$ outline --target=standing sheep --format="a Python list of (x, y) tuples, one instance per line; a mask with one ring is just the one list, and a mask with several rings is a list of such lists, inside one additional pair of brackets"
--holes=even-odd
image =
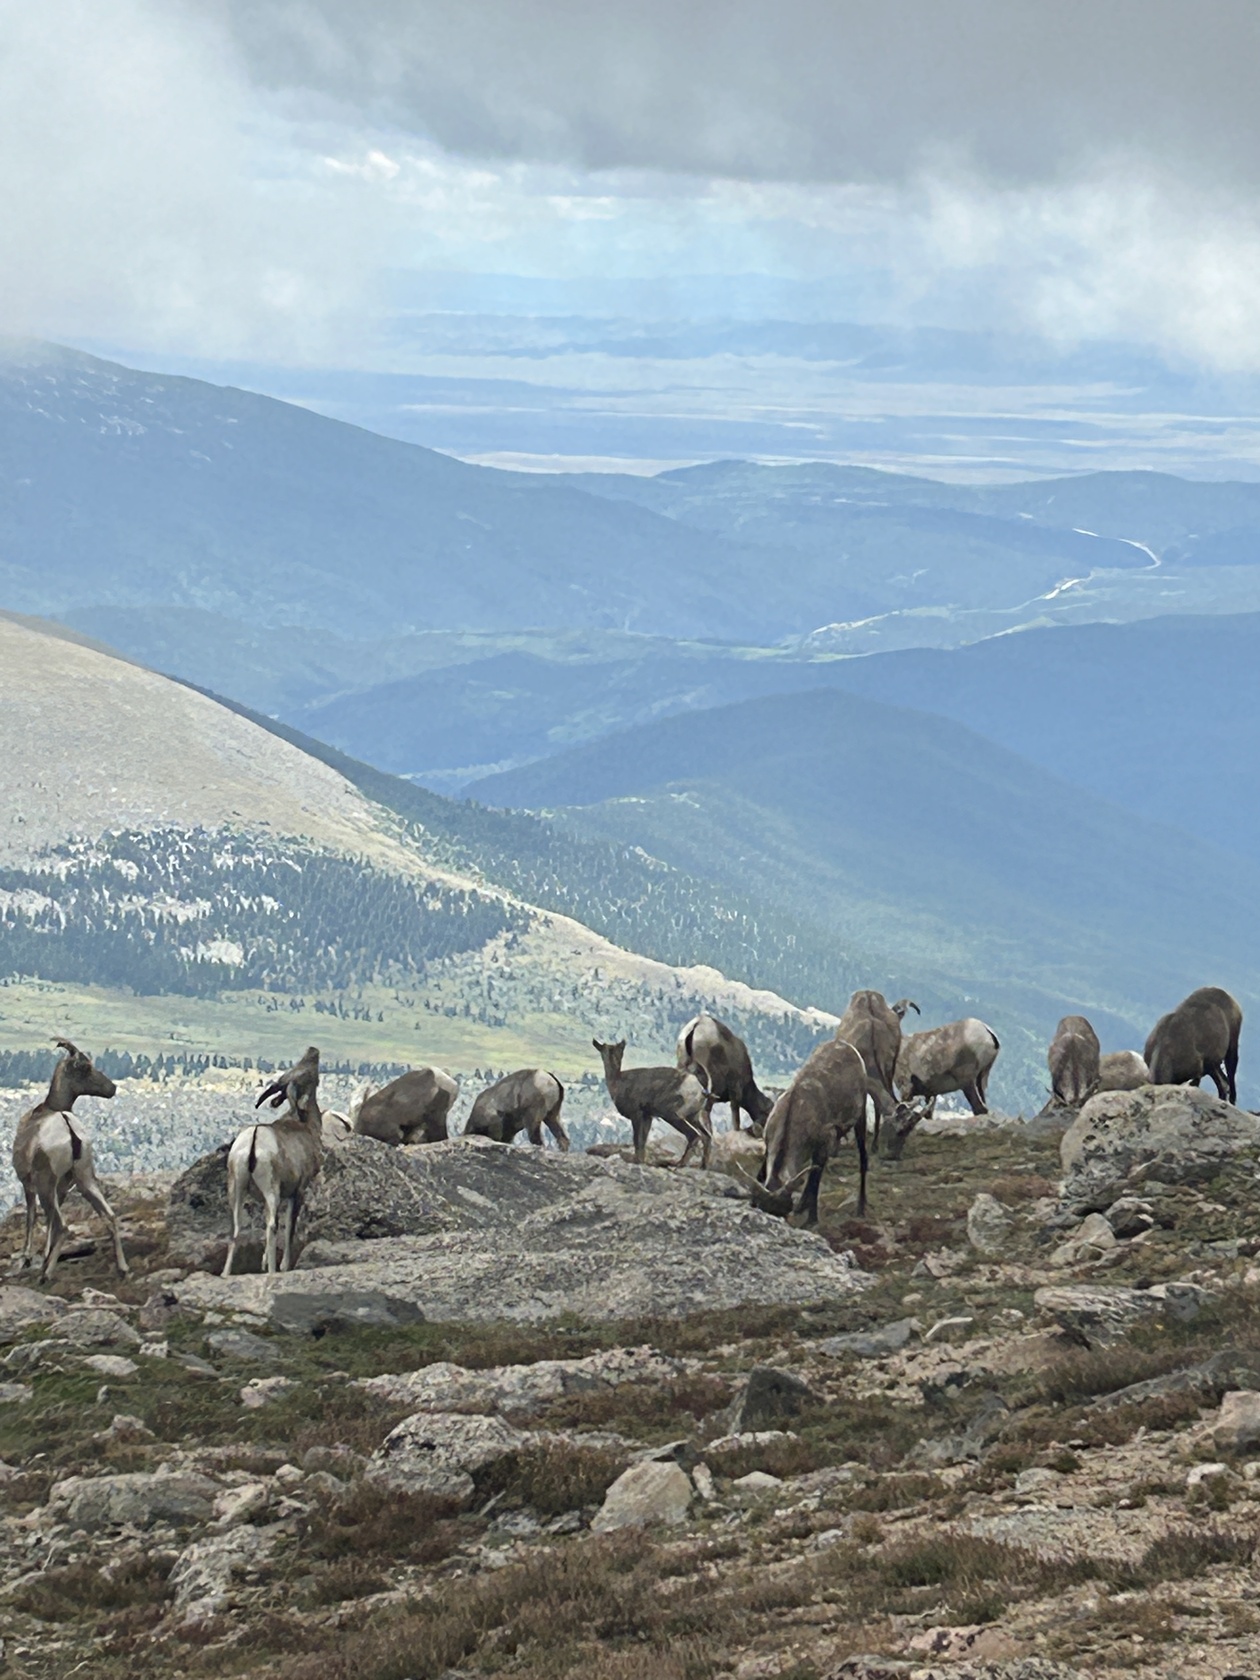
[(732, 1131), (741, 1131), (740, 1110), (748, 1112), (751, 1132), (759, 1136), (774, 1104), (756, 1084), (747, 1045), (726, 1024), (710, 1015), (702, 1013), (691, 1019), (679, 1033), (676, 1062), (678, 1068), (696, 1075), (709, 1092), (711, 1103), (724, 1102), (730, 1104)]
[(1099, 1084), (1101, 1053), (1097, 1034), (1087, 1019), (1079, 1014), (1061, 1018), (1047, 1053), (1053, 1096), (1062, 1106), (1080, 1108), (1097, 1089)]
[(450, 1075), (433, 1066), (410, 1070), (376, 1092), (369, 1091), (350, 1105), (355, 1132), (395, 1146), (448, 1140), (448, 1114), (458, 1091), (458, 1084)]
[(603, 1064), (606, 1087), (617, 1111), (631, 1122), (636, 1163), (643, 1164), (653, 1118), (660, 1118), (680, 1132), (687, 1141), (679, 1166), (687, 1166), (698, 1144), (702, 1145), (702, 1165), (708, 1168), (712, 1146), (708, 1092), (694, 1074), (672, 1067), (654, 1067), (623, 1070), (622, 1062), (626, 1046), (625, 1039), (608, 1045), (593, 1039), (593, 1047), (599, 1052)]
[(875, 1108), (875, 1141), (878, 1145), (882, 1120), (892, 1117), (896, 1107), (894, 1084), (898, 1055), (902, 1039), (902, 1019), (907, 1009), (919, 1006), (904, 998), (891, 1008), (881, 993), (875, 990), (860, 990), (853, 993), (836, 1029), (835, 1039), (849, 1043), (859, 1053), (866, 1069), (869, 1093)]
[[(903, 1037), (896, 1072), (896, 1091), (901, 1100), (883, 1147), (883, 1153), (891, 1159), (899, 1159), (909, 1136), (920, 1119), (931, 1116), (937, 1097), (962, 1090), (974, 1114), (987, 1114), (987, 1082), (1001, 1045), (992, 1029), (976, 1018), (965, 1019)], [(912, 1101), (926, 1099), (923, 1108), (911, 1108)]]
[(868, 1161), (866, 1120), (867, 1074), (861, 1056), (849, 1043), (833, 1039), (817, 1047), (775, 1105), (765, 1130), (766, 1153), (753, 1201), (765, 1211), (786, 1215), (797, 1211), (809, 1225), (817, 1224), (819, 1191), (826, 1164), (848, 1132), (854, 1134), (859, 1160), (858, 1214), (865, 1215)]
[(511, 1073), (481, 1092), (475, 1100), (464, 1130), (466, 1135), (483, 1136), (499, 1143), (509, 1144), (524, 1129), (532, 1145), (543, 1147), (542, 1127), (550, 1130), (560, 1150), (566, 1153), (570, 1148), (570, 1140), (560, 1120), (560, 1112), (564, 1097), (564, 1087), (554, 1074), (535, 1067)]
[(1200, 1084), (1204, 1075), (1211, 1077), (1222, 1100), (1237, 1101), (1236, 1079), (1242, 1011), (1236, 1000), (1222, 988), (1208, 987), (1196, 990), (1157, 1022), (1146, 1043), (1144, 1057), (1153, 1084)]

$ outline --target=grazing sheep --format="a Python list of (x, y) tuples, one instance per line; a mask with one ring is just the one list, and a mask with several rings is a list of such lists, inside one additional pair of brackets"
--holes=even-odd
[(874, 990), (860, 990), (853, 993), (836, 1029), (835, 1038), (851, 1044), (862, 1058), (867, 1073), (868, 1091), (875, 1108), (875, 1141), (878, 1145), (882, 1120), (892, 1117), (896, 1107), (894, 1083), (898, 1054), (902, 1037), (902, 1018), (907, 1008), (918, 1008), (907, 999), (900, 1000), (896, 1008), (890, 1007), (881, 993)]
[(1061, 1105), (1078, 1109), (1097, 1090), (1100, 1077), (1100, 1045), (1096, 1032), (1085, 1016), (1071, 1015), (1061, 1019), (1047, 1053), (1053, 1096)]
[(553, 1073), (532, 1067), (509, 1074), (480, 1093), (474, 1103), (464, 1130), (466, 1135), (480, 1135), (499, 1143), (510, 1143), (524, 1129), (532, 1145), (543, 1147), (542, 1127), (550, 1130), (560, 1150), (566, 1152), (570, 1149), (570, 1140), (559, 1117), (565, 1093), (563, 1085)]
[(12, 1163), (25, 1197), (25, 1239), (18, 1264), (20, 1270), (32, 1264), (37, 1199), (44, 1214), (47, 1235), (39, 1282), (50, 1281), (68, 1233), (61, 1211), (65, 1195), (74, 1186), (105, 1222), (112, 1240), (118, 1273), (127, 1276), (128, 1268), (115, 1215), (96, 1178), (90, 1142), (71, 1114), (75, 1102), (84, 1095), (112, 1099), (117, 1091), (114, 1082), (94, 1067), (89, 1057), (66, 1039), (56, 1041), (66, 1054), (55, 1067), (46, 1097), (18, 1121), (12, 1149)]
[(1196, 990), (1157, 1022), (1146, 1043), (1144, 1055), (1152, 1084), (1199, 1084), (1205, 1075), (1211, 1077), (1222, 1100), (1237, 1102), (1236, 1080), (1242, 1012), (1236, 1000), (1222, 988), (1208, 987)]
[(712, 1134), (709, 1119), (710, 1095), (695, 1074), (672, 1067), (654, 1067), (623, 1070), (622, 1061), (627, 1043), (623, 1040), (608, 1045), (593, 1039), (593, 1046), (601, 1056), (606, 1086), (617, 1111), (631, 1122), (636, 1163), (643, 1164), (652, 1121), (657, 1117), (678, 1130), (687, 1141), (679, 1166), (687, 1166), (698, 1144), (702, 1144), (702, 1165), (708, 1169), (712, 1145)]
[(1099, 1092), (1135, 1090), (1151, 1082), (1148, 1068), (1143, 1058), (1135, 1051), (1119, 1051), (1102, 1056), (1100, 1063), (1100, 1075), (1097, 1088)]
[[(903, 1037), (896, 1072), (896, 1090), (901, 1101), (884, 1143), (883, 1153), (892, 1159), (899, 1159), (909, 1135), (921, 1119), (932, 1115), (937, 1097), (962, 1090), (974, 1114), (985, 1114), (988, 1079), (1001, 1044), (990, 1027), (975, 1018), (968, 1018)], [(910, 1105), (916, 1099), (926, 1099), (925, 1106), (917, 1109)]]
[(758, 1185), (753, 1188), (752, 1199), (762, 1210), (782, 1215), (801, 1214), (808, 1225), (817, 1224), (819, 1191), (826, 1164), (849, 1131), (854, 1134), (859, 1160), (858, 1214), (866, 1213), (867, 1149), (866, 1110), (868, 1076), (861, 1056), (853, 1046), (839, 1039), (817, 1046), (775, 1105), (765, 1130), (766, 1151)]
[(447, 1116), (458, 1091), (458, 1084), (450, 1075), (435, 1067), (422, 1067), (409, 1071), (376, 1092), (369, 1090), (350, 1105), (356, 1133), (396, 1146), (448, 1140)]
[(711, 1103), (729, 1103), (733, 1132), (741, 1131), (740, 1110), (748, 1112), (751, 1132), (759, 1136), (773, 1106), (772, 1100), (755, 1082), (750, 1056), (745, 1043), (724, 1023), (710, 1015), (703, 1013), (692, 1018), (679, 1033), (676, 1057), (677, 1067), (698, 1077), (710, 1094)]
[(277, 1242), (280, 1208), (286, 1208), (283, 1270), (292, 1270), (296, 1259), (295, 1230), (306, 1192), (322, 1168), (323, 1126), (316, 1095), (319, 1078), (319, 1050), (310, 1046), (300, 1061), (266, 1087), (255, 1102), (256, 1109), (269, 1099), (274, 1109), (287, 1100), (289, 1111), (273, 1123), (252, 1125), (239, 1132), (229, 1151), (227, 1165), (228, 1197), (231, 1214), (231, 1236), (222, 1275), (230, 1277), (247, 1199), (251, 1187), (260, 1195), (266, 1207), (265, 1271), (277, 1272)]

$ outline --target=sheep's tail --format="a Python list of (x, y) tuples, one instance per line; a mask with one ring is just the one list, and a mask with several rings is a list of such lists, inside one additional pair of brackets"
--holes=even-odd
[(64, 1116), (71, 1143), (72, 1158), (75, 1162), (82, 1158), (84, 1144), (82, 1138), (75, 1130), (68, 1115)]
[(257, 1160), (257, 1149), (258, 1129), (256, 1125), (252, 1131), (250, 1147), (247, 1164), (247, 1172), (251, 1177), (255, 1171)]

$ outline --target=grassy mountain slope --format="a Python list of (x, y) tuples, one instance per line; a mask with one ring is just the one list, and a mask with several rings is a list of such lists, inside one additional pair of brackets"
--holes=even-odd
[(882, 701), (922, 707), (957, 721), (1067, 779), (1149, 818), (1177, 826), (1260, 864), (1260, 788), (1252, 769), (1260, 758), (1260, 614), (1225, 617), (1161, 618), (1123, 625), (1089, 625), (1023, 632), (947, 652), (922, 650), (833, 663), (830, 680), (851, 692)]
[[(1046, 1031), (1066, 1008), (1108, 1011), (1129, 1023), (1129, 1042), (1140, 1039), (1155, 1013), (1210, 976), (1248, 996), (1260, 996), (1260, 968), (1250, 957), (1260, 873), (1187, 835), (1132, 816), (948, 721), (836, 691), (768, 698), (655, 723), (474, 785), (475, 796), (498, 804), (564, 811), (577, 830), (630, 841), (690, 872), (758, 895), (845, 942), (895, 952), (900, 970), (952, 976), (958, 993), (995, 999)], [(1232, 875), (1232, 914), (1219, 914), (1219, 882)]]
[[(250, 1056), (279, 1037), (325, 1040), (347, 1060), (421, 1061), (457, 1044), (478, 1065), (554, 1061), (568, 1073), (589, 1065), (591, 1032), (628, 1032), (640, 1053), (670, 1049), (679, 1023), (698, 1006), (720, 1008), (742, 1023), (770, 1067), (792, 1067), (825, 1022), (707, 967), (669, 965), (621, 948), (555, 907), (542, 909), (458, 860), (336, 769), (201, 693), (60, 635), (0, 619), (0, 750), (7, 765), (4, 852), (0, 853), (0, 1040), (15, 1049), (14, 1021), (101, 1045), (99, 1029), (118, 1018), (120, 999), (156, 1000), (135, 1006), (128, 1049), (203, 1050)], [(134, 1041), (134, 1013), (162, 1023), (155, 1043)]]
[(0, 358), (0, 599), (13, 610), (43, 613), (89, 607), (191, 607), (271, 626), (311, 624), (357, 634), (396, 634), (408, 628), (497, 629), (519, 625), (612, 626), (719, 636), (786, 633), (817, 616), (807, 582), (782, 569), (768, 594), (766, 554), (570, 488), (476, 467), (313, 414), (293, 405), (192, 380), (149, 375), (53, 346), (9, 344)]

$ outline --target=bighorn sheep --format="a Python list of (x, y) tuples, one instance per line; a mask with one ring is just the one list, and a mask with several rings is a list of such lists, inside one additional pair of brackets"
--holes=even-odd
[(1101, 1047), (1096, 1032), (1084, 1016), (1070, 1015), (1060, 1020), (1046, 1055), (1051, 1078), (1053, 1098), (1065, 1107), (1080, 1108), (1097, 1089), (1100, 1078)]
[(1158, 1021), (1146, 1043), (1144, 1054), (1152, 1084), (1199, 1084), (1205, 1075), (1211, 1077), (1222, 1100), (1237, 1102), (1236, 1080), (1242, 1012), (1234, 997), (1218, 987), (1199, 988)]
[(893, 1117), (896, 1106), (894, 1083), (897, 1059), (902, 1037), (902, 1019), (907, 1009), (919, 1007), (908, 999), (901, 999), (895, 1007), (890, 1007), (881, 993), (874, 990), (860, 990), (853, 993), (836, 1029), (835, 1038), (851, 1044), (862, 1058), (867, 1073), (868, 1091), (875, 1108), (874, 1140), (878, 1144), (882, 1120)]
[(1135, 1051), (1119, 1051), (1102, 1056), (1100, 1063), (1100, 1075), (1097, 1088), (1098, 1092), (1135, 1090), (1151, 1082), (1149, 1070), (1143, 1058)]
[(350, 1112), (357, 1133), (393, 1145), (446, 1141), (448, 1137), (447, 1116), (458, 1091), (458, 1084), (450, 1075), (435, 1067), (423, 1067), (409, 1071), (374, 1093), (370, 1089), (352, 1102)]
[[(988, 1080), (1001, 1044), (990, 1027), (976, 1018), (965, 1019), (903, 1037), (896, 1072), (896, 1091), (901, 1100), (883, 1150), (890, 1159), (899, 1159), (908, 1138), (918, 1121), (932, 1114), (937, 1097), (962, 1090), (974, 1114), (988, 1113), (986, 1102)], [(916, 1109), (910, 1106), (915, 1099), (927, 1099), (924, 1106)]]
[(787, 1216), (793, 1212), (804, 1215), (806, 1224), (817, 1224), (819, 1189), (828, 1160), (849, 1131), (854, 1134), (859, 1160), (858, 1214), (866, 1213), (867, 1150), (866, 1107), (868, 1078), (863, 1060), (853, 1045), (834, 1039), (817, 1046), (774, 1107), (765, 1129), (766, 1151), (758, 1184), (752, 1188), (752, 1201), (764, 1211)]
[(626, 1046), (625, 1039), (608, 1045), (593, 1039), (593, 1046), (601, 1056), (606, 1086), (617, 1111), (631, 1122), (636, 1162), (643, 1165), (652, 1121), (657, 1117), (678, 1130), (687, 1141), (679, 1166), (687, 1166), (698, 1143), (702, 1145), (702, 1165), (708, 1169), (712, 1145), (712, 1133), (709, 1119), (710, 1095), (695, 1074), (671, 1067), (652, 1067), (623, 1070), (622, 1062)]
[(75, 1101), (84, 1095), (112, 1099), (117, 1091), (114, 1082), (94, 1067), (89, 1057), (66, 1039), (55, 1041), (67, 1053), (55, 1067), (46, 1097), (18, 1121), (11, 1158), (25, 1196), (25, 1241), (19, 1260), (19, 1270), (31, 1266), (37, 1199), (45, 1217), (46, 1238), (40, 1283), (51, 1279), (68, 1232), (61, 1209), (65, 1196), (73, 1186), (104, 1220), (112, 1238), (117, 1270), (124, 1277), (129, 1272), (116, 1219), (95, 1175), (90, 1141), (70, 1117)]
[(711, 1103), (729, 1103), (733, 1132), (741, 1131), (740, 1109), (748, 1113), (752, 1132), (759, 1136), (773, 1107), (773, 1101), (755, 1082), (750, 1056), (745, 1043), (725, 1023), (703, 1012), (689, 1020), (679, 1034), (676, 1058), (677, 1067), (695, 1075), (708, 1090)]
[(227, 1165), (228, 1197), (231, 1213), (231, 1236), (222, 1275), (231, 1275), (247, 1198), (251, 1186), (259, 1193), (266, 1207), (265, 1268), (269, 1274), (277, 1271), (277, 1227), (282, 1204), (286, 1209), (283, 1270), (292, 1270), (295, 1262), (295, 1236), (298, 1217), (308, 1188), (321, 1171), (323, 1150), (322, 1119), (316, 1096), (319, 1077), (319, 1050), (310, 1046), (298, 1064), (271, 1082), (257, 1097), (256, 1108), (270, 1099), (273, 1109), (287, 1100), (289, 1112), (270, 1124), (255, 1124), (239, 1132), (229, 1151)]
[(565, 1088), (553, 1073), (533, 1067), (509, 1074), (480, 1093), (475, 1101), (464, 1129), (465, 1135), (479, 1135), (500, 1143), (510, 1143), (524, 1129), (532, 1145), (543, 1147), (543, 1126), (551, 1132), (560, 1151), (568, 1152), (571, 1142), (560, 1119)]

